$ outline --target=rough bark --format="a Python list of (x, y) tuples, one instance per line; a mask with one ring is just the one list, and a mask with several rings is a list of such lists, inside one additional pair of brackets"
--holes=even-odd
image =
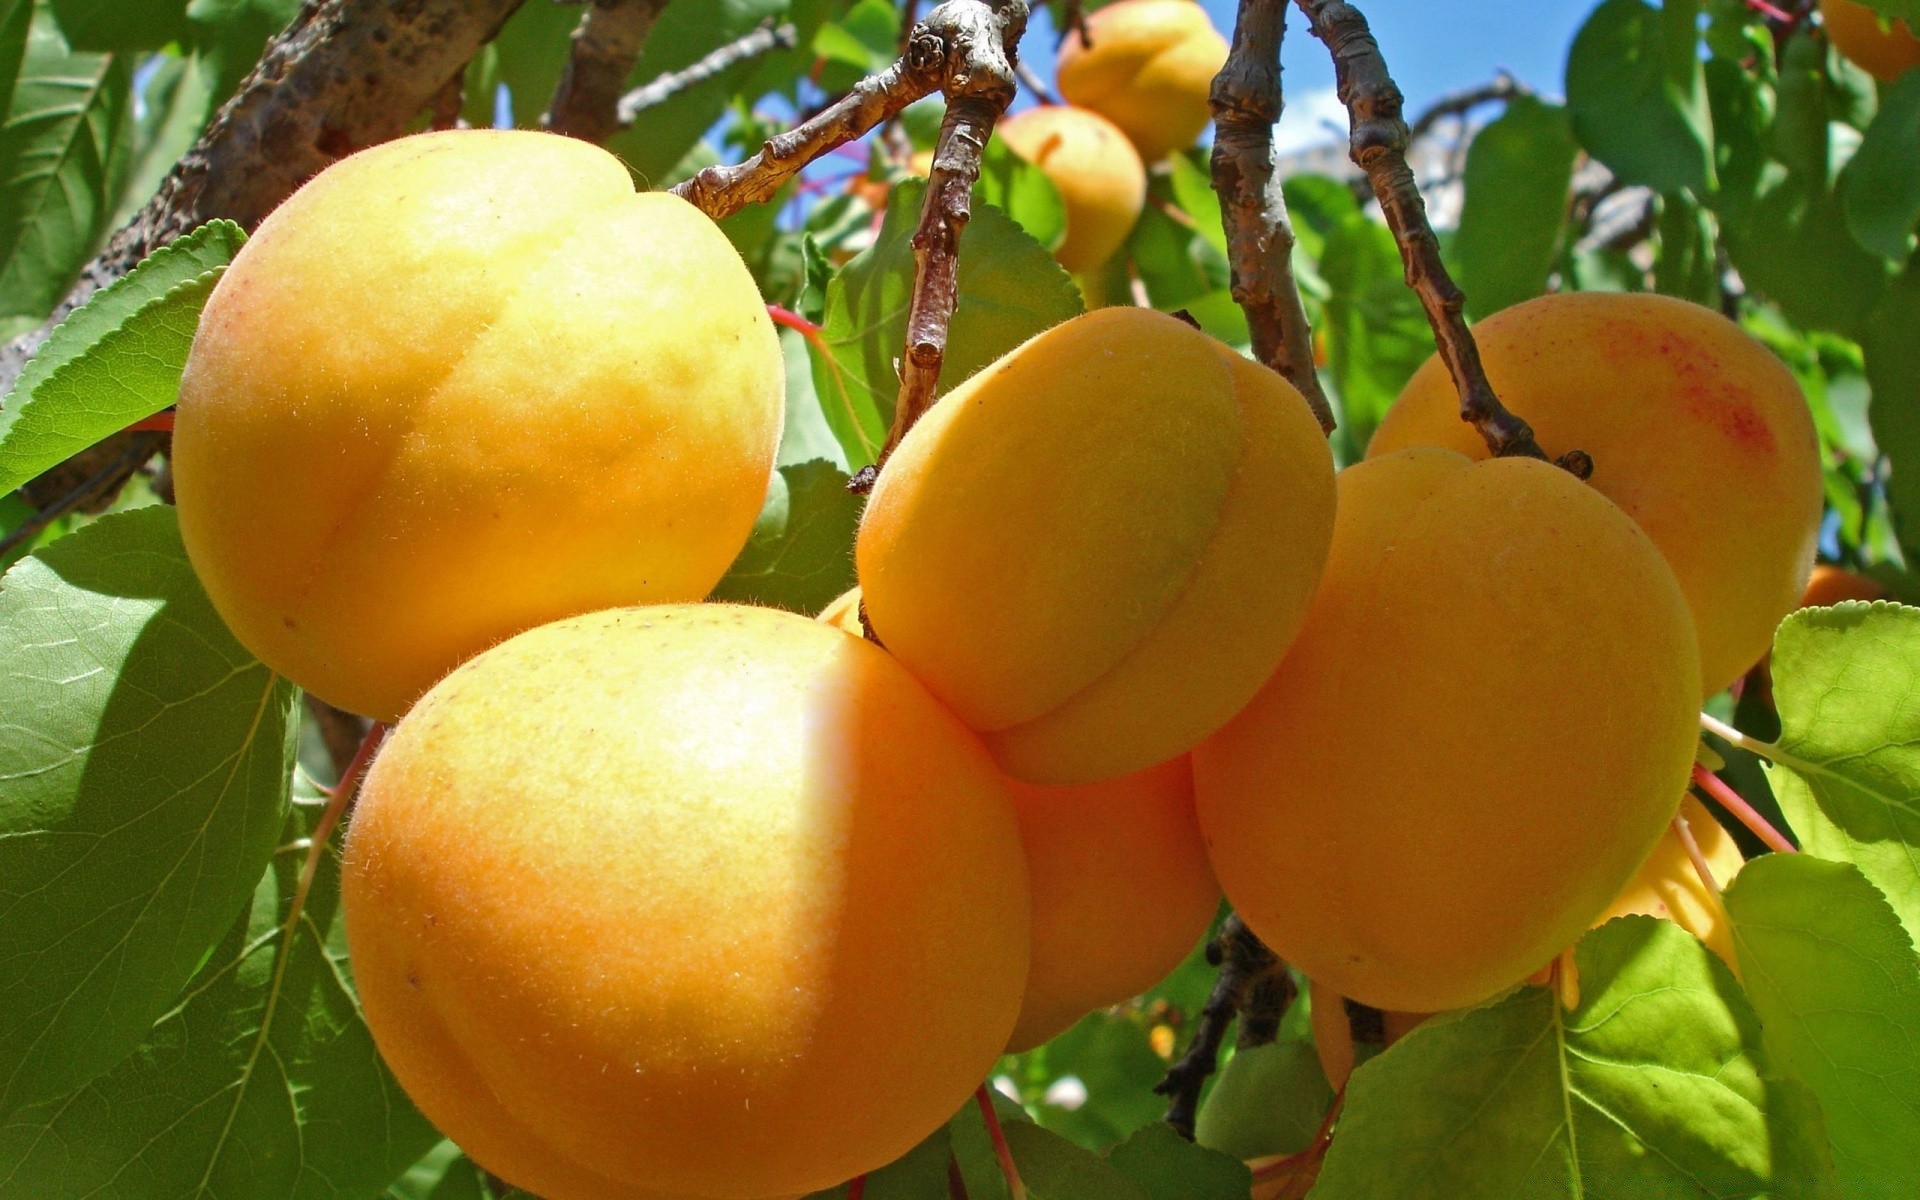
[(594, 0), (571, 37), (569, 58), (542, 124), (551, 131), (601, 144), (622, 127), (618, 106), (647, 38), (668, 0)]

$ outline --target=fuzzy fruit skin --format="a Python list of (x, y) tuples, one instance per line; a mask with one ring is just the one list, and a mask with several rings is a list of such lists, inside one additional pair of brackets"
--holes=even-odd
[[(1618, 917), (1638, 914), (1669, 920), (1703, 942), (1738, 974), (1739, 970), (1726, 914), (1720, 899), (1707, 890), (1677, 834), (1668, 828), (1643, 864), (1596, 924)], [(1684, 818), (1719, 888), (1725, 889), (1745, 863), (1736, 841), (1691, 793), (1682, 798), (1678, 814)]]
[(1881, 81), (1893, 81), (1910, 68), (1920, 65), (1920, 40), (1904, 20), (1894, 20), (1883, 28), (1878, 14), (1871, 8), (1854, 0), (1820, 0), (1824, 28), (1829, 39), (1842, 55)]
[(347, 930), (367, 1023), (401, 1083), (434, 1123), (490, 1169), (551, 1200), (679, 1193), (725, 1198), (786, 1196), (821, 1189), (891, 1161), (948, 1119), (996, 1061), (1016, 1018), (1027, 969), (1030, 897), (1013, 804), (980, 743), (880, 649), (821, 623), (769, 609), (702, 604), (609, 610), (542, 626), (478, 656), (437, 685), (396, 729), (369, 774), (348, 834), (343, 883)]
[[(1474, 327), (1489, 380), (1507, 406), (1531, 423), (1542, 445), (1556, 454), (1577, 448), (1590, 452), (1596, 466), (1590, 483), (1638, 522), (1665, 555), (1690, 603), (1700, 643), (1704, 694), (1716, 693), (1765, 655), (1778, 622), (1797, 604), (1812, 565), (1822, 507), (1822, 477), (1816, 431), (1796, 380), (1771, 352), (1723, 316), (1699, 305), (1653, 294), (1580, 293), (1545, 296), (1499, 312)], [(1458, 395), (1437, 357), (1420, 367), (1382, 421), (1367, 451), (1373, 457), (1414, 445), (1444, 446), (1479, 459), (1489, 453), (1479, 435), (1457, 416)]]
[(1849, 600), (1872, 601), (1885, 598), (1886, 590), (1878, 581), (1836, 566), (1822, 564), (1815, 567), (1799, 602), (1799, 607), (1830, 606)]
[(1225, 63), (1230, 48), (1200, 5), (1188, 0), (1120, 0), (1087, 15), (1091, 47), (1075, 31), (1069, 33), (1058, 53), (1057, 80), (1061, 95), (1068, 102), (1102, 114), (1126, 133), (1145, 162), (1152, 163), (1192, 146), (1211, 118), (1209, 96), (1213, 78)]
[(1007, 1050), (1017, 1054), (1054, 1038), (1088, 1013), (1128, 999), (1153, 987), (1183, 961), (1207, 931), (1221, 900), (1194, 814), (1191, 767), (1184, 757), (1119, 779), (1068, 787), (1043, 787), (1009, 779), (1028, 862), (1033, 902), (1032, 954), (1021, 1012)]
[(1066, 235), (1053, 257), (1072, 274), (1091, 271), (1105, 263), (1126, 241), (1144, 206), (1147, 189), (1146, 169), (1125, 134), (1110, 121), (1091, 110), (1062, 105), (1047, 105), (1019, 112), (1000, 123), (995, 132), (1016, 154), (1039, 167), (1060, 192), (1066, 215)]
[(460, 131), (408, 137), (350, 156), (317, 176), (267, 218), (212, 292), (182, 382), (173, 453), (182, 534), (196, 570), (225, 621), (260, 659), (333, 705), (390, 721), (459, 661), (521, 630), (574, 613), (624, 604), (695, 600), (709, 592), (744, 543), (763, 500), (782, 423), (784, 375), (775, 334), (749, 272), (715, 225), (691, 206), (665, 193), (635, 194), (622, 164), (579, 140), (528, 132)]
[(1236, 909), (1260, 939), (1318, 983), (1380, 1009), (1429, 1013), (1475, 1003), (1528, 975), (1588, 928), (1654, 847), (1686, 784), (1697, 738), (1698, 654), (1683, 597), (1651, 540), (1602, 495), (1550, 464), (1515, 458), (1476, 463), (1441, 448), (1419, 448), (1364, 462), (1341, 473), (1339, 516), (1327, 570), (1304, 628), (1271, 681), (1241, 714), (1194, 751), (1197, 808), (1217, 877)]
[(1129, 307), (1096, 310), (1043, 332), (978, 373), (935, 404), (896, 449), (870, 495), (856, 543), (856, 564), (869, 618), (883, 645), (984, 738), (1005, 771), (1031, 782), (1065, 784), (1115, 778), (1180, 755), (1239, 710), (1271, 672), (1303, 619), (1331, 537), (1334, 493), (1330, 452), (1302, 398), (1281, 377), (1166, 314)]

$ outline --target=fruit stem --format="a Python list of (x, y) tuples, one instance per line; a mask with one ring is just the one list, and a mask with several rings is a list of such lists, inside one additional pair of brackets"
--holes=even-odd
[(1295, 238), (1289, 222), (1272, 134), (1284, 107), (1280, 60), (1287, 0), (1241, 0), (1228, 59), (1214, 80), (1209, 98), (1217, 129), (1210, 160), (1212, 185), (1218, 196), (1227, 239), (1232, 297), (1246, 314), (1255, 358), (1287, 379), (1304, 398), (1325, 433), (1335, 429), (1333, 413), (1315, 371), (1311, 329), (1290, 263)]
[(770, 318), (774, 323), (799, 332), (810, 342), (818, 343), (822, 332), (822, 327), (779, 305), (767, 304), (765, 308)]
[[(1324, 43), (1333, 59), (1339, 96), (1350, 113), (1350, 158), (1365, 173), (1402, 255), (1407, 285), (1418, 295), (1431, 327), (1438, 352), (1459, 392), (1461, 418), (1475, 426), (1495, 456), (1548, 459), (1527, 423), (1504, 407), (1488, 381), (1475, 340), (1463, 315), (1465, 297), (1447, 270), (1406, 155), (1410, 137), (1403, 115), (1403, 97), (1361, 12), (1346, 0), (1295, 0), (1317, 38)], [(1583, 451), (1570, 451), (1555, 462), (1584, 480), (1591, 475), (1593, 462)], [(1241, 0), (1243, 9), (1257, 0)]]
[(1556, 957), (1551, 970), (1551, 979), (1556, 998), (1562, 1009), (1570, 1012), (1578, 1008), (1580, 1000), (1580, 982), (1574, 946), (1568, 946)]
[(863, 1200), (867, 1181), (867, 1175), (863, 1173), (852, 1180), (847, 1184), (846, 1200)]
[(1026, 1200), (1026, 1192), (993, 1102), (988, 1084), (984, 1083), (975, 1091), (975, 1100), (981, 1112), (1008, 1188), (1010, 1200)]
[(1681, 842), (1702, 884), (1718, 903), (1721, 895), (1721, 889), (1691, 830), (1685, 814), (1676, 814), (1672, 822), (1673, 831)]
[[(1768, 847), (1782, 853), (1796, 853), (1798, 848), (1730, 786), (1697, 762), (1692, 769), (1692, 782), (1734, 816)], [(1709, 719), (1703, 716), (1703, 722)]]

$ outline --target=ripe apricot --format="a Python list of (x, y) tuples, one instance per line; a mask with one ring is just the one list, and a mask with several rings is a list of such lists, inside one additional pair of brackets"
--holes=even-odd
[(1799, 602), (1799, 607), (1830, 606), (1849, 600), (1868, 601), (1883, 599), (1886, 594), (1885, 588), (1875, 580), (1833, 565), (1821, 564), (1815, 566)]
[[(1617, 917), (1639, 914), (1670, 920), (1707, 945), (1737, 973), (1738, 969), (1724, 906), (1700, 878), (1680, 838), (1670, 827), (1632, 878), (1595, 925)], [(1688, 794), (1682, 800), (1678, 809), (1719, 887), (1725, 888), (1745, 863), (1737, 844), (1701, 803)]]
[(1220, 900), (1194, 814), (1190, 763), (1184, 757), (1119, 779), (1066, 787), (1045, 787), (1009, 779), (1028, 863), (1033, 903), (1032, 952), (1022, 1009), (1007, 1050), (1018, 1053), (1052, 1039), (1088, 1013), (1146, 992), (1179, 965), (1207, 931)]
[[(1591, 483), (1639, 524), (1664, 553), (1690, 605), (1699, 638), (1704, 692), (1716, 693), (1766, 654), (1776, 625), (1797, 603), (1812, 564), (1822, 507), (1822, 479), (1817, 438), (1804, 397), (1790, 372), (1760, 343), (1713, 310), (1656, 294), (1582, 293), (1544, 296), (1494, 314), (1475, 328), (1489, 380), (1508, 407), (1532, 424), (1541, 442), (1556, 453), (1584, 448), (1596, 461)], [(1483, 440), (1457, 415), (1457, 394), (1437, 356), (1420, 367), (1384, 418), (1367, 451), (1372, 457), (1415, 445), (1441, 445), (1479, 459), (1488, 453)]]
[(182, 382), (173, 453), (181, 527), (189, 555), (214, 604), (242, 642), (270, 666), (334, 705), (390, 721), (457, 662), (518, 631), (573, 613), (624, 604), (703, 598), (743, 545), (763, 501), (783, 418), (784, 371), (777, 340), (749, 272), (711, 219), (667, 193), (636, 194), (620, 161), (586, 142), (533, 132), (458, 131), (403, 138), (348, 157), (317, 176), (267, 218), (212, 292)]
[(1144, 206), (1147, 188), (1145, 167), (1124, 133), (1109, 120), (1090, 110), (1064, 105), (1048, 105), (1019, 112), (1002, 122), (996, 132), (1014, 153), (1040, 167), (1060, 193), (1066, 216), (1066, 235), (1053, 255), (1063, 268), (1074, 273), (1091, 271), (1105, 263), (1126, 241)]
[(1114, 778), (1179, 755), (1241, 708), (1276, 665), (1304, 616), (1331, 534), (1334, 497), (1330, 452), (1302, 398), (1283, 378), (1172, 317), (1146, 309), (1116, 307), (1088, 313), (1043, 332), (973, 376), (935, 404), (896, 449), (871, 494), (856, 542), (856, 563), (869, 619), (885, 646), (984, 738), (1005, 771), (1032, 782), (1060, 784)]
[(894, 1160), (947, 1119), (992, 1067), (1014, 1025), (1027, 968), (1030, 898), (1013, 805), (980, 742), (879, 648), (821, 623), (771, 609), (702, 604), (606, 610), (536, 628), (479, 655), (435, 686), (398, 726), (369, 774), (348, 834), (342, 889), (351, 952), (368, 1026), (403, 1087), (436, 1125), (491, 1170), (551, 1200), (681, 1194), (724, 1198), (786, 1196), (823, 1188)]
[(1683, 596), (1652, 541), (1608, 499), (1560, 469), (1531, 459), (1473, 461), (1445, 449), (1422, 447), (1369, 460), (1342, 472), (1334, 543), (1307, 621), (1279, 669), (1247, 708), (1193, 752), (1197, 808), (1216, 876), (1246, 924), (1282, 957), (1330, 989), (1380, 1009), (1428, 1013), (1475, 1003), (1532, 972), (1586, 930), (1652, 850), (1688, 777), (1697, 735), (1698, 653)]
[(1101, 114), (1125, 132), (1146, 162), (1153, 163), (1192, 145), (1211, 118), (1209, 97), (1212, 81), (1228, 57), (1228, 43), (1213, 27), (1204, 8), (1190, 0), (1119, 0), (1087, 15), (1089, 42), (1072, 30), (1060, 47), (1056, 78), (1063, 99)]
[(1920, 65), (1920, 40), (1904, 20), (1883, 18), (1871, 8), (1854, 0), (1820, 0), (1823, 26), (1829, 39), (1842, 55), (1880, 80), (1892, 81), (1909, 69)]

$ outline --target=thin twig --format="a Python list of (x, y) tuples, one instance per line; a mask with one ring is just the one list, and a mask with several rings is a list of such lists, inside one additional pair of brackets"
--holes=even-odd
[(1027, 1192), (1018, 1170), (991, 1097), (989, 1085), (983, 1084), (976, 1090), (975, 1098), (997, 1157), (1011, 1200), (1026, 1200)]
[(1015, 62), (1015, 71), (1019, 82), (1038, 100), (1045, 105), (1057, 105), (1059, 101), (1039, 74), (1024, 62)]
[(1219, 197), (1227, 236), (1232, 295), (1247, 316), (1255, 358), (1285, 377), (1302, 394), (1325, 432), (1334, 430), (1334, 417), (1314, 368), (1312, 333), (1290, 262), (1294, 244), (1276, 161), (1273, 132), (1283, 109), (1280, 58), (1287, 0), (1242, 0), (1228, 60), (1214, 80), (1209, 98), (1217, 127), (1211, 159), (1212, 183)]
[(633, 72), (648, 36), (669, 0), (594, 0), (571, 36), (568, 60), (542, 123), (548, 130), (600, 144), (631, 121), (619, 120), (616, 114), (628, 79)]
[[(1410, 133), (1403, 119), (1403, 99), (1361, 11), (1343, 0), (1295, 0), (1333, 57), (1339, 97), (1350, 113), (1350, 158), (1365, 174), (1402, 254), (1407, 285), (1417, 293), (1433, 330), (1438, 351), (1459, 392), (1462, 418), (1475, 426), (1494, 455), (1547, 459), (1527, 423), (1502, 406), (1488, 381), (1473, 336), (1463, 316), (1464, 297), (1446, 269), (1406, 156)], [(1591, 472), (1592, 462), (1583, 452), (1573, 451), (1560, 464), (1583, 478)]]
[(1196, 1022), (1194, 1038), (1181, 1058), (1172, 1064), (1154, 1091), (1170, 1099), (1164, 1121), (1189, 1140), (1193, 1138), (1200, 1094), (1207, 1078), (1215, 1071), (1227, 1030), (1261, 981), (1275, 974), (1285, 975), (1285, 964), (1252, 933), (1236, 914), (1228, 917), (1208, 949), (1207, 959), (1221, 970)]
[(1505, 101), (1521, 95), (1533, 95), (1532, 90), (1502, 70), (1487, 83), (1445, 95), (1436, 100), (1409, 126), (1409, 141), (1418, 141), (1429, 134), (1438, 123), (1445, 118), (1462, 116), (1481, 105), (1497, 101)]
[(942, 367), (951, 318), (958, 299), (958, 245), (970, 215), (970, 198), (992, 130), (1015, 96), (1016, 82), (1013, 66), (1028, 17), (1027, 0), (949, 0), (929, 15), (928, 23), (950, 12), (952, 34), (943, 88), (947, 105), (936, 143), (920, 219), (911, 240), (917, 262), (898, 392), (888, 439), (880, 454), (880, 466), (932, 403)]
[(683, 91), (717, 76), (734, 66), (778, 49), (790, 49), (797, 45), (798, 33), (793, 25), (769, 20), (743, 36), (716, 49), (684, 68), (662, 74), (622, 96), (616, 106), (619, 126), (631, 126), (642, 112), (663, 103)]

